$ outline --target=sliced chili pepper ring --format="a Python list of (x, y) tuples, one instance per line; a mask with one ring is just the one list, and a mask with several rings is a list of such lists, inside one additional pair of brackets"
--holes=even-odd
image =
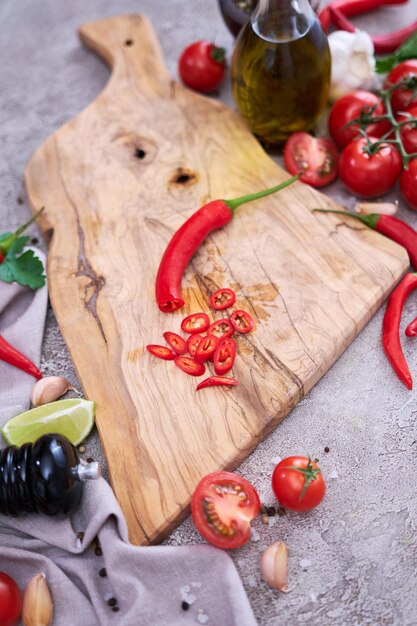
[(183, 371), (188, 374), (192, 376), (200, 376), (204, 374), (206, 369), (203, 363), (199, 363), (193, 358), (184, 356), (176, 356), (174, 360), (175, 365)]
[(181, 336), (176, 333), (169, 331), (163, 333), (164, 338), (168, 344), (175, 353), (181, 355), (187, 353), (187, 344), (185, 340)]
[(254, 322), (252, 317), (245, 311), (241, 310), (236, 310), (230, 315), (229, 319), (235, 331), (242, 333), (247, 333), (251, 331), (254, 326)]
[(230, 307), (235, 303), (236, 299), (235, 293), (232, 289), (228, 288), (220, 288), (211, 295), (209, 299), (209, 303), (212, 308), (216, 310), (223, 310)]
[(174, 360), (177, 354), (168, 347), (155, 344), (147, 344), (146, 348), (152, 355), (158, 358), (165, 360)]
[(214, 354), (214, 368), (217, 375), (222, 375), (228, 372), (232, 367), (234, 363), (236, 354), (236, 343), (233, 339), (229, 338), (225, 338), (220, 340), (218, 347)]
[(210, 376), (202, 381), (197, 385), (196, 390), (200, 390), (204, 388), (216, 386), (233, 386), (238, 384), (238, 382), (235, 378), (219, 376)]
[(225, 338), (229, 337), (234, 334), (234, 329), (231, 322), (226, 318), (221, 318), (223, 319), (217, 320), (210, 325), (207, 330), (208, 334), (214, 335), (219, 338)]
[(188, 338), (187, 343), (187, 349), (189, 353), (192, 357), (194, 357), (198, 346), (203, 337), (202, 335), (195, 333)]
[(206, 337), (202, 337), (197, 346), (195, 354), (195, 359), (199, 362), (203, 362), (211, 358), (214, 354), (219, 344), (219, 339), (214, 335), (207, 335)]
[(209, 318), (207, 314), (202, 312), (198, 312), (189, 315), (184, 318), (181, 323), (181, 329), (185, 332), (189, 334), (206, 332), (205, 331), (209, 328), (210, 322)]

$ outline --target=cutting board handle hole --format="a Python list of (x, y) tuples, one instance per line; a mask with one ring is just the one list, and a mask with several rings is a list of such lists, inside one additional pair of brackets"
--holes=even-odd
[(169, 181), (169, 187), (174, 188), (181, 189), (192, 186), (197, 183), (199, 178), (198, 174), (190, 169), (183, 167), (177, 167), (174, 172), (173, 172)]
[(133, 45), (134, 43), (135, 42), (131, 39), (126, 39), (124, 43), (125, 46), (129, 46), (128, 47)]
[(136, 148), (135, 151), (134, 156), (139, 159), (143, 159), (146, 157), (146, 153), (143, 149), (139, 148)]

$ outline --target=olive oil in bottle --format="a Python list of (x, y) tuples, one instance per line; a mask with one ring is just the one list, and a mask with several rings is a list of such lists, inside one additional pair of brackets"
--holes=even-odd
[(326, 36), (308, 0), (260, 0), (257, 8), (237, 39), (232, 62), (232, 82), (234, 98), (239, 111), (248, 123), (251, 129), (266, 146), (280, 145), (295, 131), (313, 131), (327, 101), (330, 78), (330, 53)]

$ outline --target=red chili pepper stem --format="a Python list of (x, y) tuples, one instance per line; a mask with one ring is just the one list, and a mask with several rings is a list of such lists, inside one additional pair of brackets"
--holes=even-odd
[(281, 190), (290, 185), (301, 177), (301, 173), (296, 175), (273, 187), (256, 193), (250, 194), (229, 200), (223, 200), (231, 210), (233, 212), (242, 204), (250, 202), (275, 193)]
[(45, 207), (43, 206), (24, 224), (18, 228), (15, 232), (10, 234), (7, 238), (0, 240), (0, 252), (3, 255), (7, 254), (10, 248), (13, 243), (32, 223), (36, 221), (40, 214), (44, 211)]
[(314, 212), (330, 213), (334, 213), (353, 218), (360, 221), (366, 225), (394, 241), (405, 248), (408, 254), (412, 267), (417, 270), (417, 232), (409, 225), (396, 217), (375, 213), (367, 215), (360, 215), (344, 211), (328, 209), (313, 209)]
[(42, 378), (42, 374), (34, 363), (10, 344), (0, 334), (0, 360), (8, 363), (9, 364), (22, 370), (38, 379)]

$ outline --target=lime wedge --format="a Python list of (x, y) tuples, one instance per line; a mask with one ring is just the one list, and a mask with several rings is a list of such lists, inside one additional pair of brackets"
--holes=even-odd
[(32, 443), (39, 437), (45, 434), (60, 434), (68, 438), (75, 446), (80, 444), (88, 435), (93, 428), (95, 403), (86, 399), (75, 398), (62, 400), (39, 406), (10, 419), (1, 430), (2, 435), (8, 444), (19, 446), (25, 443)]

